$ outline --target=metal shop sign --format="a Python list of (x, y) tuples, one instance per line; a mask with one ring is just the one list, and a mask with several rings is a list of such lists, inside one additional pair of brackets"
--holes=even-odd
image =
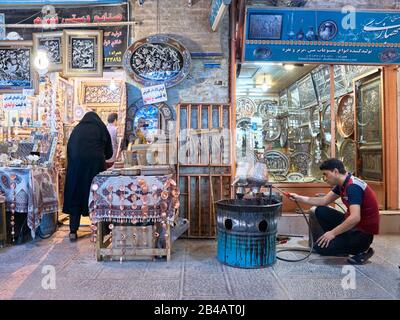
[[(43, 21), (47, 18), (42, 16), (39, 9), (5, 9), (1, 11), (5, 14), (6, 24), (15, 24), (24, 20), (23, 24), (75, 24), (90, 23), (113, 22), (120, 22), (127, 21), (128, 13), (128, 7), (126, 3), (120, 5), (94, 6), (72, 7), (55, 7), (56, 15), (51, 18), (52, 21)], [(128, 38), (128, 26), (115, 26), (111, 27), (100, 27), (103, 31), (103, 54), (105, 67), (121, 67), (123, 55), (127, 48)], [(18, 32), (21, 37), (25, 40), (32, 40), (32, 32), (41, 33), (43, 29), (33, 28), (14, 28), (16, 29), (8, 28), (7, 32), (11, 31)], [(99, 29), (91, 27), (82, 27), (79, 29)], [(52, 30), (45, 29), (47, 32)]]
[(244, 61), (281, 62), (299, 62), (303, 63), (312, 62), (366, 64), (400, 64), (400, 12), (390, 11), (342, 11), (298, 9), (258, 8), (248, 7), (246, 14), (244, 47), (243, 57)]

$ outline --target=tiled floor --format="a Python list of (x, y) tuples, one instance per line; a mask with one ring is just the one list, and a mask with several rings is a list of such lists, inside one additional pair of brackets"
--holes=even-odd
[[(222, 300), (247, 299), (400, 299), (400, 235), (380, 236), (375, 238), (373, 246), (376, 252), (368, 264), (350, 269), (345, 258), (312, 256), (306, 261), (295, 263), (279, 261), (272, 267), (260, 269), (240, 269), (222, 265), (216, 258), (216, 242), (212, 240), (179, 240), (174, 243), (172, 258), (170, 262), (160, 260), (123, 262), (115, 261), (97, 262), (94, 256), (94, 246), (89, 240), (88, 232), (76, 243), (69, 243), (67, 226), (63, 226), (50, 239), (33, 241), (22, 245), (0, 249), (0, 299), (175, 299), (187, 300), (193, 299)], [(55, 270), (55, 289), (43, 289), (53, 283), (48, 281), (49, 270)], [(294, 237), (290, 245), (298, 245), (305, 242)], [(295, 258), (301, 254), (287, 253), (284, 256)], [(354, 283), (348, 279), (353, 274)]]

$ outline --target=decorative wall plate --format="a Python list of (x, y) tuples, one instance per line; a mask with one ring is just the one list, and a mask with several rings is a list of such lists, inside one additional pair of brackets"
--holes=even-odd
[(276, 102), (277, 101), (267, 100), (263, 100), (258, 106), (258, 112), (262, 119), (266, 119), (275, 118), (278, 114), (278, 106)]
[(236, 128), (244, 130), (249, 130), (251, 126), (251, 119), (247, 117), (245, 117), (237, 120)]
[(318, 106), (315, 106), (310, 113), (310, 119), (309, 124), (310, 132), (312, 137), (317, 137), (320, 132), (321, 126), (320, 115), (320, 111)]
[(355, 123), (354, 122), (354, 100), (352, 95), (348, 94), (342, 97), (339, 102), (338, 108), (337, 119), (337, 125), (339, 134), (343, 137), (347, 138), (353, 135)]
[(282, 182), (287, 180), (285, 175), (278, 174), (274, 174), (270, 173), (271, 177), (272, 177), (273, 181), (278, 182)]
[(339, 155), (339, 159), (343, 162), (345, 167), (347, 171), (354, 173), (356, 168), (356, 143), (351, 139), (345, 139), (342, 143), (340, 147)]
[(270, 142), (277, 140), (280, 136), (281, 132), (281, 127), (277, 120), (272, 118), (266, 121), (263, 127), (263, 134), (265, 141)]
[(308, 175), (308, 169), (311, 159), (312, 158), (310, 154), (306, 152), (294, 152), (290, 157), (290, 163), (294, 165), (294, 166), (297, 170), (297, 172), (299, 172), (306, 176)]
[(278, 151), (269, 151), (264, 154), (264, 160), (266, 163), (268, 171), (273, 174), (276, 175), (276, 174), (281, 175), (285, 175), (288, 173), (289, 167), (289, 161), (288, 157), (284, 154)]
[(179, 41), (163, 35), (153, 35), (139, 40), (133, 43), (127, 50), (124, 55), (123, 61), (123, 65), (126, 72), (134, 81), (144, 86), (150, 86), (160, 84), (165, 84), (166, 88), (174, 86), (183, 80), (189, 74), (191, 65), (191, 58), (190, 53)]
[(242, 118), (246, 117), (251, 118), (253, 115), (257, 110), (257, 109), (256, 105), (252, 99), (246, 97), (242, 97), (237, 99), (236, 104), (237, 118)]
[(288, 138), (288, 134), (287, 119), (285, 119), (281, 121), (281, 126), (280, 141), (280, 145), (282, 148), (286, 145)]
[(304, 178), (304, 175), (298, 172), (294, 172), (287, 175), (287, 180), (291, 182), (303, 182)]

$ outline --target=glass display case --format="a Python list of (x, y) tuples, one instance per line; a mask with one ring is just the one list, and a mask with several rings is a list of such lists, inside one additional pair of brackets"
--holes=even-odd
[[(356, 66), (334, 66), (320, 65), (307, 72), (299, 72), (300, 77), (276, 94), (277, 100), (264, 100), (257, 97), (239, 97), (237, 105), (237, 161), (250, 155), (266, 161), (271, 181), (288, 182), (301, 182), (324, 181), (319, 168), (320, 163), (333, 156), (343, 161), (347, 170), (358, 175), (362, 178), (378, 180), (382, 177), (382, 112), (380, 84), (380, 74), (371, 74), (372, 67)], [(335, 105), (331, 109), (330, 82), (330, 71), (333, 71)], [(335, 123), (335, 134), (332, 138), (331, 128)], [(330, 117), (333, 110), (334, 116)]]

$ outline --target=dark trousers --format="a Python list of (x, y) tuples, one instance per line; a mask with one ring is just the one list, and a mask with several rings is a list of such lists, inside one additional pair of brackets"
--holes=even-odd
[(81, 216), (79, 213), (78, 215), (74, 214), (75, 215), (70, 214), (69, 216), (69, 220), (70, 232), (74, 233), (78, 231), (80, 224)]
[(344, 221), (344, 214), (330, 207), (320, 206), (316, 208), (315, 213), (310, 213), (310, 224), (311, 232), (314, 243), (314, 248), (316, 252), (322, 255), (357, 254), (366, 251), (373, 241), (373, 235), (367, 234), (354, 228), (339, 235), (338, 235), (330, 242), (328, 247), (322, 248), (317, 245), (316, 242), (324, 233), (333, 229)]

